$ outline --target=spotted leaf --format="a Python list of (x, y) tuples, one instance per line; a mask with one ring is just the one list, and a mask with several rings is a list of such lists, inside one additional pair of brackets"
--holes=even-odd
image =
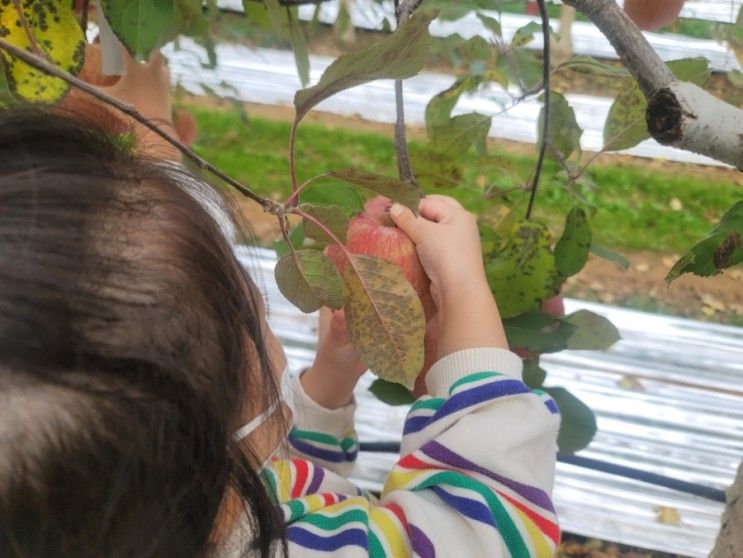
[[(75, 15), (73, 3), (56, 0), (22, 0), (23, 15), (33, 38), (33, 44), (23, 24), (21, 16), (11, 0), (0, 0), (0, 37), (16, 46), (32, 52), (37, 48), (44, 57), (67, 72), (77, 74), (82, 67), (85, 50), (85, 38), (81, 27)], [(52, 103), (60, 99), (68, 91), (68, 85), (62, 80), (35, 69), (4, 51), (2, 55), (6, 66), (6, 77), (10, 90), (19, 98), (33, 102)]]
[(275, 268), (275, 277), (280, 291), (286, 298), (304, 312), (308, 313), (313, 312), (324, 306), (336, 309), (340, 308), (342, 304), (343, 285), (338, 271), (328, 258), (320, 251), (308, 249), (291, 251), (279, 259)]

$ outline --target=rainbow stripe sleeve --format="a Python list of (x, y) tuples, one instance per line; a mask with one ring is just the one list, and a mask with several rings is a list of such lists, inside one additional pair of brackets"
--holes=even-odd
[[(306, 459), (277, 460), (265, 471), (287, 524), (290, 557), (312, 556), (401, 558), (408, 557), (553, 557), (561, 534), (550, 495), (554, 476), (559, 411), (553, 400), (542, 392), (532, 392), (520, 379), (521, 361), (498, 349), (474, 349), (479, 353), (465, 354), (436, 365), (428, 389), (438, 396), (420, 398), (412, 407), (405, 424), (402, 456), (390, 473), (379, 502), (360, 491), (340, 475)], [(325, 447), (337, 447), (328, 439)]]
[(354, 427), (355, 401), (347, 406), (333, 411), (320, 406), (305, 393), (298, 376), (293, 381), (292, 386), (295, 408), (292, 427), (287, 438), (287, 447), (290, 457), (299, 457), (310, 461), (342, 476), (349, 474), (358, 455), (358, 442)]

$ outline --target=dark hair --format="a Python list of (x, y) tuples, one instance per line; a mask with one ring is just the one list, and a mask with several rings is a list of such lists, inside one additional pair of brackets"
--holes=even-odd
[(269, 556), (274, 540), (283, 538), (284, 526), (259, 476), (257, 459), (243, 453), (231, 439), (231, 432), (248, 412), (265, 410), (278, 394), (262, 337), (263, 326), (254, 284), (240, 266), (214, 219), (180, 184), (193, 176), (137, 156), (89, 124), (38, 110), (0, 111), (0, 556), (139, 556), (188, 557), (208, 554), (210, 533), (228, 488), (243, 497), (253, 539), (244, 552)]

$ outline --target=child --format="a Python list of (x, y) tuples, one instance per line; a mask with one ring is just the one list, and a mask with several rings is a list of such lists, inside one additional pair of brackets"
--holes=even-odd
[[(0, 115), (0, 360), (0, 556), (267, 556), (284, 551), (290, 556), (552, 556), (559, 537), (551, 494), (559, 417), (553, 400), (521, 383), (521, 360), (509, 352), (496, 306), (485, 279), (475, 221), (455, 200), (436, 195), (421, 201), (419, 218), (398, 205), (391, 209), (392, 220), (415, 242), (439, 311), (439, 360), (424, 379), (429, 393), (414, 404), (406, 423), (400, 460), (390, 474), (379, 502), (363, 494), (346, 480), (357, 452), (353, 426), (353, 389), (364, 368), (348, 342), (341, 314), (323, 313), (317, 359), (301, 376), (289, 382), (282, 349), (265, 322), (265, 307), (214, 220), (182, 186), (194, 179), (182, 171), (127, 152), (91, 127), (66, 118), (20, 111)], [(284, 444), (292, 406), (295, 422)]]

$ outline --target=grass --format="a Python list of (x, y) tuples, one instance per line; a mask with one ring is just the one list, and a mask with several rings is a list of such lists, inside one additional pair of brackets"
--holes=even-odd
[[(592, 222), (595, 240), (611, 248), (680, 253), (708, 234), (716, 220), (742, 196), (739, 186), (720, 178), (703, 178), (687, 176), (682, 172), (660, 172), (654, 168), (606, 163), (590, 165), (587, 174), (595, 184), (595, 188), (582, 187), (582, 195), (597, 206)], [(290, 191), (287, 154), (290, 125), (288, 121), (274, 120), (251, 116), (249, 123), (244, 123), (237, 111), (191, 106), (200, 130), (197, 151), (229, 174), (248, 184), (259, 194), (285, 200)], [(300, 127), (297, 148), (299, 181), (331, 170), (354, 166), (392, 176), (397, 172), (394, 149), (390, 137), (379, 132), (334, 128), (306, 121)], [(469, 209), (480, 214), (493, 210), (495, 203), (484, 196), (483, 185), (492, 184), (505, 190), (527, 182), (534, 165), (535, 156), (510, 152), (503, 149), (491, 147), (487, 156), (468, 155), (462, 160), (463, 186), (439, 191), (456, 197)], [(559, 234), (564, 217), (576, 201), (556, 163), (547, 162), (537, 201), (535, 215)], [(681, 202), (682, 210), (672, 210), (671, 201), (674, 197)], [(414, 149), (423, 145), (413, 141)]]

